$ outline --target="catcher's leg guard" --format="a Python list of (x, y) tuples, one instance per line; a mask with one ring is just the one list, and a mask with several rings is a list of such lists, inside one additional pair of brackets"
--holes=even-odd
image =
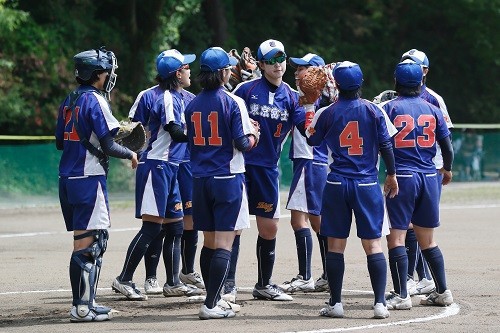
[(73, 294), (73, 304), (76, 308), (76, 313), (72, 313), (72, 321), (74, 316), (76, 322), (79, 316), (83, 321), (98, 320), (105, 320), (110, 318), (102, 319), (103, 315), (109, 314), (111, 308), (95, 305), (95, 298), (100, 271), (102, 264), (102, 256), (106, 249), (109, 236), (107, 230), (95, 230), (74, 237), (75, 240), (84, 238), (90, 236), (94, 236), (94, 242), (88, 248), (73, 252), (70, 264), (70, 277)]

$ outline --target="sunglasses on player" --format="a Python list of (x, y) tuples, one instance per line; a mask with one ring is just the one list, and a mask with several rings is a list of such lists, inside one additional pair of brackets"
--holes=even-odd
[(286, 59), (286, 54), (282, 54), (282, 55), (275, 57), (272, 58), (268, 60), (264, 60), (264, 63), (269, 65), (273, 65), (277, 63), (281, 63), (285, 61)]

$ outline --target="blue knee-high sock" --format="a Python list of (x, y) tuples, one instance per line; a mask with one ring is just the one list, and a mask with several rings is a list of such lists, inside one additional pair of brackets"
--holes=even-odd
[(198, 230), (184, 230), (183, 233), (181, 243), (182, 274), (186, 274), (194, 272), (194, 265), (197, 248), (198, 238)]
[(132, 281), (133, 275), (137, 267), (144, 256), (149, 245), (153, 240), (160, 233), (161, 229), (161, 224), (147, 221), (143, 221), (142, 227), (141, 228), (130, 244), (128, 248), (124, 264), (122, 271), (118, 277), (120, 281)]
[(320, 253), (322, 261), (322, 266), (323, 272), (321, 277), (324, 279), (327, 279), (326, 267), (326, 254), (328, 250), (328, 248), (327, 237), (323, 236), (318, 233), (316, 233), (319, 245)]
[(164, 230), (161, 230), (159, 234), (153, 239), (146, 251), (144, 257), (145, 268), (146, 274), (146, 279), (158, 276), (157, 275), (157, 269), (160, 259), (163, 245), (163, 241), (165, 234)]
[(427, 278), (425, 279), (431, 280), (433, 279), (427, 262), (421, 251), (420, 250), (419, 254), (422, 259), (423, 273), (422, 279), (423, 278)]
[(180, 283), (179, 277), (180, 259), (180, 253), (181, 241), (183, 230), (183, 224), (182, 220), (177, 222), (167, 223), (163, 225), (165, 231), (165, 235), (163, 247), (163, 260), (165, 265), (167, 281), (167, 285), (174, 286)]
[(210, 283), (208, 286), (206, 298), (204, 304), (209, 308), (215, 307), (217, 303), (220, 299), (220, 294), (227, 276), (229, 269), (231, 257), (231, 252), (224, 249), (219, 248), (214, 251), (210, 266), (210, 277), (209, 281)]
[(226, 280), (234, 282), (235, 280), (236, 268), (238, 260), (240, 245), (240, 235), (236, 235), (233, 242), (232, 247), (230, 265), (229, 271)]
[(264, 239), (259, 236), (257, 240), (256, 251), (257, 255), (258, 267), (258, 286), (265, 286), (270, 284), (270, 280), (272, 275), (275, 259), (275, 253), (276, 239), (268, 240)]
[(408, 259), (405, 247), (399, 246), (389, 250), (389, 259), (391, 274), (392, 279), (394, 287), (394, 291), (398, 294), (403, 298), (407, 298), (407, 289), (406, 285), (408, 270)]
[(426, 249), (421, 251), (423, 255), (427, 261), (430, 270), (436, 285), (436, 291), (439, 293), (443, 293), (447, 288), (446, 282), (445, 267), (444, 258), (438, 246)]
[(433, 279), (431, 274), (426, 260), (422, 253), (420, 247), (418, 250), (418, 257), (416, 265), (416, 270), (419, 280), (421, 280), (424, 278), (431, 280)]
[(313, 246), (311, 233), (309, 228), (303, 228), (295, 231), (295, 239), (296, 243), (297, 253), (299, 268), (299, 273), (305, 280), (309, 280), (311, 277), (311, 262), (312, 250)]
[(387, 262), (384, 253), (376, 253), (367, 256), (367, 265), (371, 283), (374, 294), (374, 304), (379, 303), (383, 303), (385, 306), (385, 289), (387, 281)]
[(201, 250), (200, 253), (200, 268), (202, 276), (203, 279), (206, 287), (209, 285), (210, 275), (210, 267), (213, 255), (214, 255), (215, 250), (204, 246)]
[(326, 252), (326, 270), (328, 277), (328, 283), (330, 291), (330, 295), (329, 304), (333, 306), (337, 303), (341, 302), (341, 291), (342, 287), (345, 268), (344, 256), (342, 253), (330, 252)]
[(415, 233), (413, 229), (408, 229), (406, 234), (405, 243), (408, 259), (408, 278), (414, 279), (414, 272), (416, 268), (418, 255), (419, 251), (419, 248), (417, 240)]

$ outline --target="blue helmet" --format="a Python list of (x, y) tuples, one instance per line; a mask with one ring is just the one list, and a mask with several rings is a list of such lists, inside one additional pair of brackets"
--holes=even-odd
[(114, 88), (116, 81), (115, 69), (118, 68), (117, 60), (113, 52), (106, 50), (104, 46), (98, 49), (89, 50), (78, 53), (73, 58), (75, 65), (75, 77), (82, 79), (80, 80), (88, 81), (92, 76), (95, 71), (105, 71), (109, 74), (104, 86), (105, 93), (109, 93)]

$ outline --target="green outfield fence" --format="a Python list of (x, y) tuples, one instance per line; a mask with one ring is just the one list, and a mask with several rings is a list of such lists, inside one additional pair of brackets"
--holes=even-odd
[[(50, 196), (57, 196), (58, 178), (58, 164), (61, 152), (56, 150), (53, 137), (47, 136), (10, 136), (0, 135), (0, 201), (13, 197)], [(500, 124), (481, 125), (469, 124), (457, 124), (453, 130), (453, 143), (455, 151), (454, 176), (454, 181), (484, 181), (500, 180)], [(135, 182), (134, 171), (130, 169), (130, 162), (111, 158), (108, 182), (109, 192), (133, 193)], [(284, 190), (290, 185), (292, 174), (292, 165), (288, 157), (290, 139), (285, 144), (280, 161), (281, 177), (281, 185)], [(381, 177), (383, 171), (381, 166)]]

